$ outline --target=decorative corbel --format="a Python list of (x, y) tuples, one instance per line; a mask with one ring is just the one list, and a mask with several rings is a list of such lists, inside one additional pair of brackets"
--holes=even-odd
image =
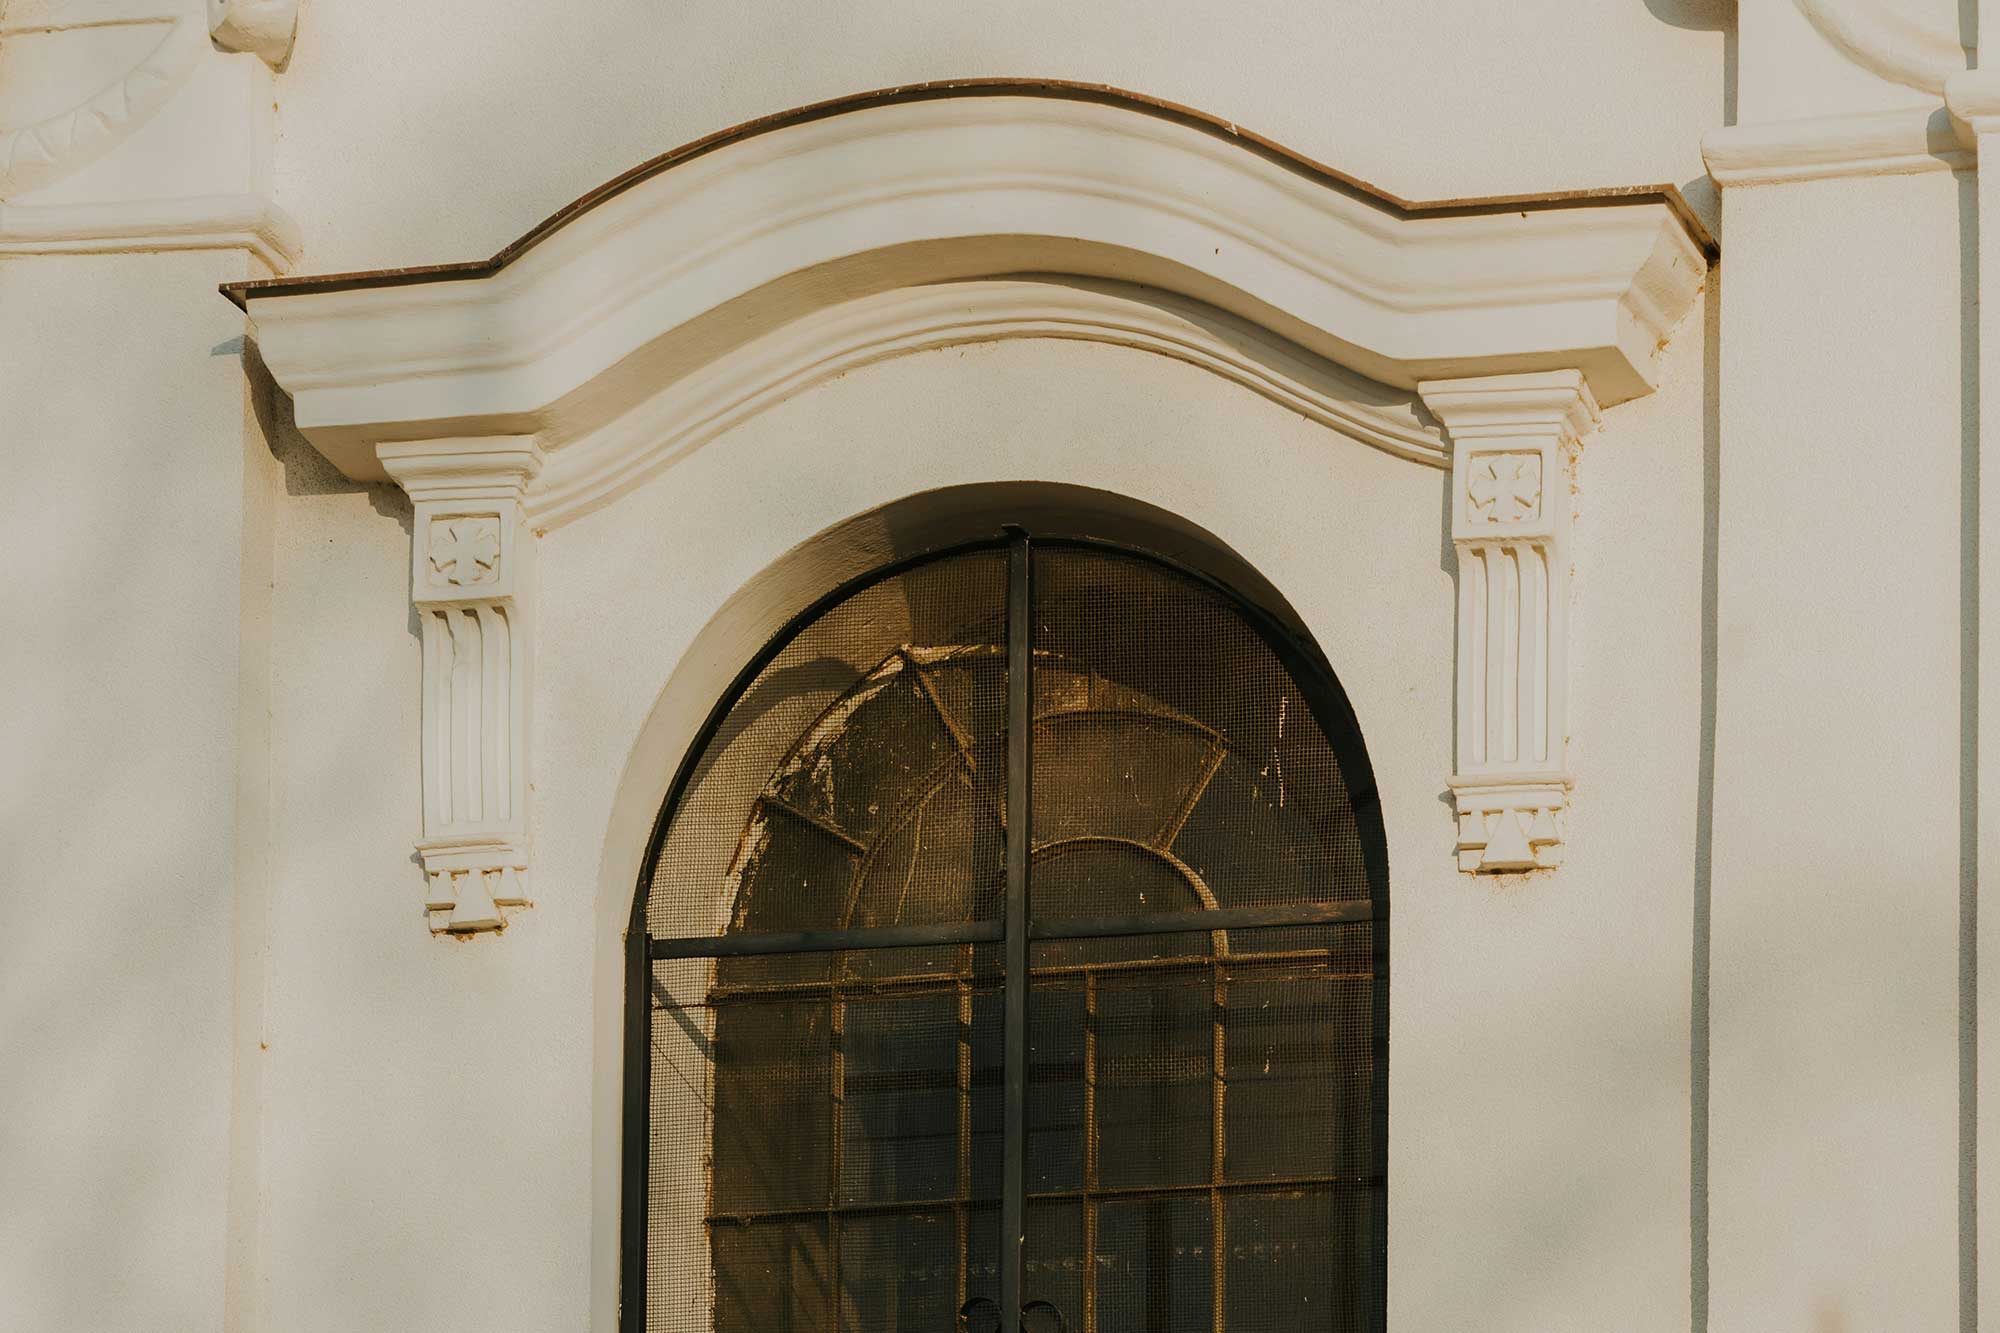
[(531, 437), (489, 437), (382, 444), (376, 450), (383, 467), (413, 500), (412, 599), (420, 620), (424, 656), (422, 721), (423, 835), (416, 845), (428, 881), (425, 902), (433, 931), (463, 934), (503, 929), (505, 908), (529, 906), (525, 891), (533, 595), (535, 538), (525, 523), (522, 494), (543, 466), (543, 453)]
[(1460, 870), (1490, 873), (1557, 866), (1572, 782), (1566, 763), (1566, 665), (1571, 473), (1575, 444), (1597, 421), (1597, 405), (1581, 372), (1561, 371), (1424, 382), (1419, 395), (1446, 429), (1452, 452), (1450, 503), (1452, 539), (1458, 560), (1456, 770), (1449, 780), (1455, 803)]

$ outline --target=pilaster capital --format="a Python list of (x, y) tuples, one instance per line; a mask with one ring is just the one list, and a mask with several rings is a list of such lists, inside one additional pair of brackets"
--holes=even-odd
[(1496, 435), (1553, 434), (1559, 443), (1573, 443), (1595, 427), (1599, 419), (1599, 407), (1583, 374), (1573, 370), (1421, 381), (1417, 389), (1426, 407), (1445, 427), (1454, 441)]

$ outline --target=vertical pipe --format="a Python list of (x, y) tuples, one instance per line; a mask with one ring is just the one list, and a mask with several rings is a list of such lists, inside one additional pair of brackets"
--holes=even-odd
[(829, 1145), (830, 1172), (826, 1210), (827, 1259), (832, 1331), (838, 1333), (847, 1326), (844, 1317), (845, 1288), (843, 1266), (841, 1224), (842, 1183), (847, 1125), (845, 1098), (845, 1055), (846, 1001), (838, 983), (847, 954), (836, 954), (832, 960), (831, 1047), (830, 1071), (832, 1126)]
[(1214, 1333), (1225, 1333), (1227, 1301), (1225, 1254), (1227, 1239), (1224, 1190), (1226, 1162), (1226, 1042), (1227, 984), (1220, 958), (1211, 967), (1211, 1150), (1210, 1209), (1211, 1327)]
[(970, 1268), (972, 1169), (972, 1046), (974, 1022), (971, 946), (961, 946), (958, 951), (959, 979), (956, 986), (958, 1038), (956, 1046), (956, 1197), (954, 1203), (954, 1223), (957, 1241), (954, 1309), (962, 1309), (970, 1296)]
[(1028, 1051), (1028, 952), (1029, 866), (1032, 814), (1030, 803), (1030, 770), (1032, 758), (1032, 558), (1026, 534), (1014, 533), (1010, 548), (1008, 606), (1007, 819), (1006, 823), (1004, 1099), (1003, 1120), (1004, 1146), (999, 1285), (1004, 1333), (1020, 1333), (1025, 1219), (1025, 1103)]

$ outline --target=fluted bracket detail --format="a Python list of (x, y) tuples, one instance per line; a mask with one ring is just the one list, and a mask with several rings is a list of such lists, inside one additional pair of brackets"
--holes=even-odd
[(525, 522), (522, 494), (542, 467), (543, 455), (531, 438), (488, 438), (383, 444), (377, 447), (381, 464), (413, 500), (412, 595), (423, 639), (423, 837), (415, 844), (427, 878), (424, 902), (433, 931), (466, 934), (503, 929), (508, 909), (530, 905), (526, 894), (529, 727), (534, 539)]
[(1574, 445), (1597, 421), (1597, 406), (1580, 371), (1564, 371), (1424, 382), (1418, 387), (1425, 404), (1446, 428), (1452, 453), (1450, 489), (1452, 537), (1458, 562), (1456, 770), (1449, 780), (1456, 809), (1458, 863), (1465, 872), (1493, 873), (1551, 868), (1559, 862), (1572, 783), (1566, 766), (1566, 682), (1570, 491)]

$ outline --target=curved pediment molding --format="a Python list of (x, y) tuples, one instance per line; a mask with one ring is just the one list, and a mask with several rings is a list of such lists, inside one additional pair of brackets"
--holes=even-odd
[(1310, 353), (1257, 325), (1185, 298), (1134, 286), (1069, 278), (1035, 276), (919, 286), (851, 301), (785, 326), (734, 355), (712, 374), (683, 377), (583, 439), (557, 447), (528, 505), (529, 520), (540, 530), (552, 529), (616, 499), (677, 459), (766, 408), (837, 375), (897, 356), (954, 345), (1022, 338), (1076, 339), (1149, 351), (1203, 368), (1352, 438), (1389, 453), (1440, 468), (1450, 466), (1441, 432), (1414, 394), (1392, 390)]
[(1147, 286), (1213, 307), (1368, 379), (1408, 391), (1425, 379), (1576, 367), (1607, 404), (1650, 390), (1657, 352), (1706, 276), (1706, 238), (1663, 189), (1601, 196), (1411, 206), (1289, 157), (1241, 133), (1125, 96), (1035, 87), (989, 87), (816, 110), (683, 155), (602, 192), (490, 262), (441, 269), (234, 285), (274, 376), (293, 394), (299, 426), (350, 477), (380, 479), (380, 441), (499, 432), (572, 440), (620, 417), (668, 385), (715, 369), (778, 329), (848, 302), (923, 285), (1038, 272)]
[(914, 351), (1016, 337), (1081, 339), (1149, 351), (1204, 368), (1373, 447), (1449, 472), (1454, 545), (1472, 574), (1461, 599), (1460, 769), (1454, 776), (1458, 863), (1487, 874), (1556, 865), (1567, 804), (1563, 678), (1569, 465), (1598, 408), (1650, 391), (1658, 354), (1705, 280), (1714, 245), (1671, 189), (1416, 205), (1194, 113), (1099, 88), (991, 83), (902, 90), (804, 110), (691, 145), (613, 182), (489, 261), (430, 269), (230, 284), (306, 437), (351, 478), (393, 478), (412, 498), (411, 596), (423, 629), (424, 904), (437, 931), (495, 931), (527, 903), (537, 535), (621, 496), (729, 427), (835, 374)]

